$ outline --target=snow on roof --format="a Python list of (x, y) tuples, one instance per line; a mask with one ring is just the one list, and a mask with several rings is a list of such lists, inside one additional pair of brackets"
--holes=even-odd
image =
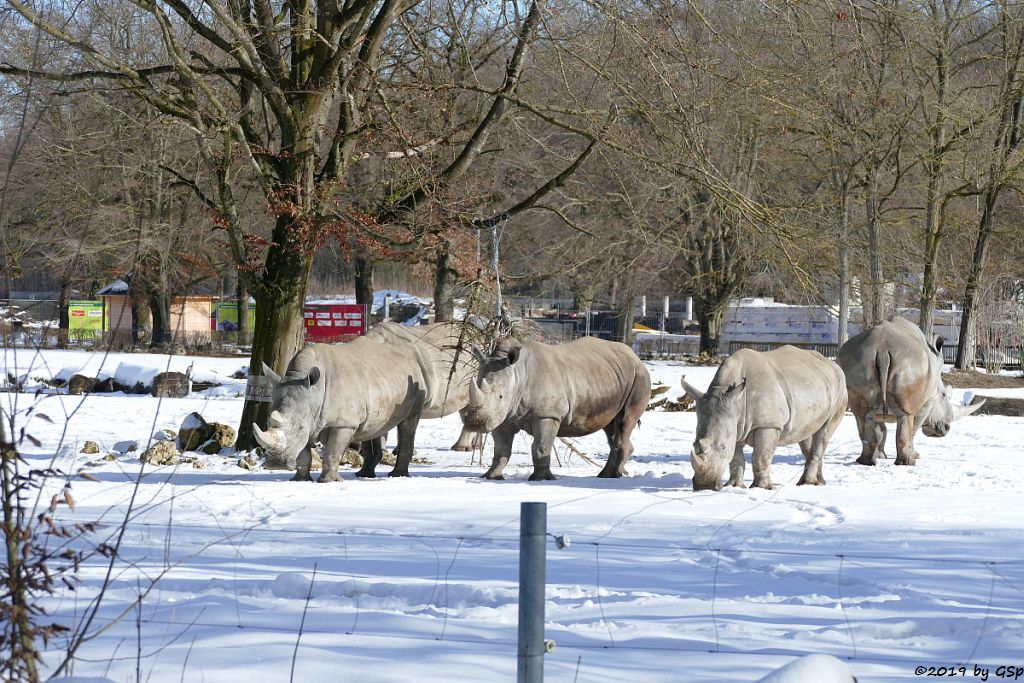
[(97, 296), (110, 295), (122, 295), (128, 293), (129, 285), (125, 281), (118, 279), (97, 291)]

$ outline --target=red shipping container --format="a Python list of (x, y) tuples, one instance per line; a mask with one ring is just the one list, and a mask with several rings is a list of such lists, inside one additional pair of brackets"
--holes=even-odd
[(305, 304), (304, 314), (305, 338), (307, 342), (325, 343), (349, 341), (354, 338), (365, 334), (368, 328), (368, 306), (356, 304), (317, 304)]

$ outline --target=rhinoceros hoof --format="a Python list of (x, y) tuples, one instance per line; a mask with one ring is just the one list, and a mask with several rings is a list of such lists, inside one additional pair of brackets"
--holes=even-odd
[(529, 481), (556, 480), (556, 477), (549, 471), (545, 472), (535, 472), (529, 477)]
[(599, 478), (619, 478), (623, 477), (627, 473), (623, 472), (620, 472), (614, 469), (610, 470), (602, 470), (598, 475)]
[(737, 488), (746, 489), (747, 485), (743, 482), (729, 482), (729, 486), (735, 487)]
[(409, 477), (410, 475), (408, 471), (392, 471), (387, 475), (390, 477)]
[(809, 480), (805, 478), (801, 478), (797, 485), (814, 485), (818, 486), (825, 485), (825, 480), (819, 477), (819, 478), (813, 480)]
[(916, 458), (912, 458), (900, 456), (899, 455), (896, 459), (894, 464), (898, 466), (912, 466), (916, 465)]
[(366, 471), (360, 469), (355, 475), (356, 477), (361, 478), (376, 478), (376, 474), (374, 470), (370, 470)]
[(759, 482), (755, 481), (752, 485), (752, 487), (757, 488), (761, 488), (767, 490), (774, 490), (774, 485), (770, 482)]
[(490, 472), (487, 472), (480, 477), (489, 480), (499, 480), (503, 481), (505, 478), (502, 473), (494, 474)]
[(461, 446), (457, 444), (450, 448), (451, 451), (460, 452), (471, 452), (474, 448), (467, 446)]
[(313, 479), (308, 471), (304, 473), (297, 472), (288, 481), (307, 481), (311, 482)]
[(317, 481), (319, 483), (325, 483), (338, 482), (342, 481), (340, 476), (335, 472), (322, 472), (320, 476)]
[(863, 456), (863, 455), (857, 459), (856, 463), (867, 466), (875, 466), (876, 464), (875, 458), (870, 456)]

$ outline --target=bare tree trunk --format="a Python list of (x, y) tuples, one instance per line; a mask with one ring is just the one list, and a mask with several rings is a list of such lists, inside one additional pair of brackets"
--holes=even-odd
[(998, 192), (994, 186), (990, 185), (985, 194), (985, 204), (979, 224), (979, 229), (972, 261), (972, 266), (966, 282), (958, 346), (954, 367), (961, 370), (975, 368), (975, 342), (976, 313), (979, 286), (985, 262), (987, 248), (993, 229), (993, 214)]
[[(288, 363), (303, 344), (304, 330), (303, 310), (306, 287), (313, 258), (296, 251), (277, 250), (268, 255), (267, 271), (261, 281), (263, 285), (256, 293), (256, 318), (249, 374), (253, 376), (262, 376), (264, 362), (278, 374), (283, 375)], [(241, 450), (253, 450), (257, 445), (252, 427), (254, 422), (265, 428), (271, 407), (271, 403), (247, 400), (244, 405), (235, 447)], [(278, 224), (288, 221), (288, 217), (279, 217)]]
[(725, 315), (728, 307), (728, 298), (724, 302), (707, 300), (699, 297), (695, 297), (696, 312), (700, 334), (700, 353), (715, 356), (721, 355), (720, 342)]
[(452, 265), (452, 255), (449, 249), (445, 249), (436, 257), (435, 266), (434, 289), (434, 300), (435, 322), (450, 322), (454, 316), (454, 299), (457, 280), (457, 273)]
[(57, 305), (58, 307), (58, 348), (66, 348), (69, 340), (69, 330), (70, 322), (68, 309), (70, 300), (71, 281), (67, 274), (61, 277), (61, 282)]
[(239, 344), (246, 344), (250, 335), (248, 318), (249, 302), (249, 293), (242, 278), (237, 278), (236, 283), (236, 297), (238, 316), (238, 333), (237, 338)]
[(354, 285), (357, 304), (372, 306), (374, 297), (374, 289), (373, 280), (374, 264), (371, 258), (364, 252), (360, 251), (354, 258)]
[[(161, 288), (149, 287), (148, 301), (152, 322), (152, 335), (150, 347), (158, 347), (173, 342), (174, 331), (171, 327), (171, 305), (169, 292)], [(133, 337), (135, 336), (137, 327), (133, 312)]]
[(629, 345), (635, 318), (634, 296), (630, 294), (624, 294), (620, 303), (617, 308), (618, 314), (616, 318), (615, 335), (614, 340)]
[(883, 276), (879, 238), (878, 211), (878, 171), (876, 167), (869, 172), (869, 182), (865, 202), (868, 242), (868, 281), (862, 289), (862, 297), (865, 328), (876, 325), (886, 319), (884, 300)]
[(838, 346), (844, 344), (849, 336), (849, 257), (848, 240), (849, 222), (848, 209), (845, 194), (838, 215), (838, 244), (839, 278), (838, 292), (839, 302), (837, 340)]

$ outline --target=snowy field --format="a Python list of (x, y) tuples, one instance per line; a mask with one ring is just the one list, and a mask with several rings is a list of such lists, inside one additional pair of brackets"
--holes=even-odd
[[(356, 480), (347, 466), (338, 484), (292, 483), (287, 472), (238, 468), (238, 455), (199, 456), (205, 466), (143, 467), (134, 453), (107, 460), (77, 453), (87, 438), (109, 449), (118, 441), (138, 440), (142, 449), (154, 430), (177, 427), (190, 411), (237, 427), (244, 379), (182, 400), (115, 395), (72, 396), (37, 392), (36, 380), (87, 366), (86, 375), (171, 368), (228, 378), (245, 360), (132, 355), (107, 357), (77, 352), (46, 351), (42, 356), (4, 351), (4, 373), (27, 378), (23, 393), (0, 394), (0, 400), (41, 444), (21, 446), (31, 463), (74, 471), (85, 466), (98, 481), (74, 480), (75, 511), (59, 508), (61, 520), (101, 520), (108, 525), (91, 539), (102, 542), (131, 509), (111, 585), (73, 671), (80, 676), (108, 676), (117, 681), (245, 681), (249, 683), (313, 680), (376, 682), (514, 680), (516, 667), (518, 517), (521, 501), (547, 502), (549, 533), (569, 536), (568, 548), (548, 544), (547, 637), (558, 644), (544, 662), (548, 681), (754, 681), (803, 653), (828, 653), (844, 659), (862, 683), (920, 679), (915, 667), (964, 667), (969, 679), (979, 665), (996, 681), (998, 666), (1024, 666), (1024, 418), (973, 416), (956, 423), (946, 439), (918, 438), (918, 466), (898, 469), (891, 459), (872, 469), (854, 464), (860, 448), (853, 417), (847, 416), (825, 455), (825, 487), (796, 487), (803, 461), (797, 445), (779, 449), (771, 473), (777, 489), (692, 493), (689, 454), (695, 427), (694, 413), (647, 412), (634, 438), (636, 453), (623, 480), (596, 479), (607, 450), (601, 433), (573, 441), (596, 465), (559, 443), (556, 481), (530, 483), (529, 440), (520, 435), (504, 482), (483, 481), (480, 460), (447, 450), (458, 434), (458, 416), (421, 423), (412, 478), (390, 479), (383, 464), (374, 480)], [(108, 566), (95, 560), (82, 567), (80, 590), (56, 595), (44, 603), (59, 623), (74, 624), (96, 596)], [(648, 367), (678, 397), (680, 374), (703, 389), (715, 370), (659, 361)], [(61, 659), (59, 639), (45, 656), (50, 667)], [(53, 419), (24, 421), (30, 405)], [(1024, 390), (975, 393), (1024, 397)], [(891, 428), (887, 452), (896, 453)]]

